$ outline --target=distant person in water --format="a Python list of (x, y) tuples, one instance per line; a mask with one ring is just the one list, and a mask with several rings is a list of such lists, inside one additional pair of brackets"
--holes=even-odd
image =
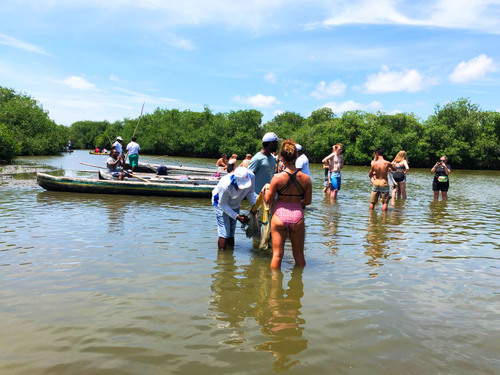
[(297, 156), (296, 163), (296, 168), (302, 172), (310, 176), (309, 164), (309, 160), (302, 150), (302, 146), (300, 144), (296, 143)]
[(442, 200), (445, 201), (447, 200), (447, 194), (449, 187), (449, 175), (451, 172), (451, 168), (448, 164), (448, 158), (443, 155), (440, 159), (434, 166), (431, 170), (432, 173), (435, 173), (435, 175), (432, 186), (434, 195), (434, 200), (439, 200), (439, 192), (441, 191)]
[(344, 164), (343, 156), (341, 154), (343, 150), (342, 143), (338, 143), (333, 146), (333, 152), (326, 157), (322, 161), (323, 163), (328, 162), (329, 164), (329, 177), (330, 199), (331, 201), (336, 200), (341, 186), (341, 174), (340, 170), (343, 168)]
[(220, 168), (223, 170), (227, 170), (228, 163), (227, 154), (223, 153), (216, 163), (216, 167)]
[(122, 171), (122, 168), (124, 163), (124, 159), (123, 155), (119, 155), (118, 151), (114, 148), (112, 148), (110, 155), (106, 162), (108, 172), (114, 177), (120, 179), (118, 180), (123, 180), (124, 175)]
[(388, 203), (390, 199), (390, 190), (388, 182), (388, 175), (389, 171), (396, 171), (395, 167), (388, 161), (383, 158), (383, 151), (381, 148), (377, 148), (374, 153), (374, 157), (369, 174), (372, 184), (372, 189), (369, 209), (374, 209), (379, 197), (382, 204), (382, 210), (386, 211), (388, 207)]
[(128, 153), (129, 164), (133, 173), (139, 162), (139, 155), (140, 147), (138, 143), (136, 143), (136, 139), (134, 136), (131, 141), (127, 146), (126, 149)]
[(407, 160), (406, 153), (404, 150), (400, 150), (392, 162), (392, 164), (396, 170), (393, 174), (393, 178), (397, 185), (393, 190), (392, 193), (393, 204), (396, 197), (400, 198), (407, 199), (406, 190), (406, 175), (409, 170), (409, 164)]

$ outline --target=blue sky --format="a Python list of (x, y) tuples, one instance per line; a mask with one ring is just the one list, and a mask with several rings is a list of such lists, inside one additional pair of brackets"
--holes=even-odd
[(408, 112), (425, 119), (434, 112), (434, 106), (467, 97), (484, 110), (500, 110), (500, 0), (429, 0), (415, 1), (381, 0), (348, 1), (326, 0), (185, 0), (181, 1), (139, 0), (3, 0), (0, 4), (0, 85), (24, 92), (38, 100), (56, 123), (67, 125), (80, 120), (118, 120), (138, 117), (143, 103), (145, 113), (151, 113), (158, 108), (201, 111), (206, 104), (214, 113), (255, 108), (264, 114), (264, 123), (283, 111), (294, 111), (305, 117), (318, 108), (329, 107), (339, 114), (347, 110), (381, 111), (387, 113)]

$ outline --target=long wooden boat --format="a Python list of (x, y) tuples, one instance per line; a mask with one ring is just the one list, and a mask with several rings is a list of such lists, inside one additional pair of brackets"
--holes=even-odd
[[(205, 168), (185, 166), (181, 165), (180, 166), (168, 165), (164, 165), (167, 169), (167, 173), (171, 173), (193, 175), (202, 175), (209, 176), (218, 175), (218, 176), (227, 174), (227, 171), (220, 171), (216, 169)], [(160, 164), (140, 163), (134, 169), (135, 172), (148, 173), (157, 173)], [(129, 163), (125, 163), (124, 169), (130, 169)]]
[[(195, 176), (171, 175), (163, 176), (150, 173), (138, 173), (134, 172), (131, 178), (125, 174), (125, 181), (142, 181), (146, 180), (150, 182), (163, 183), (168, 182), (180, 184), (210, 185), (214, 187), (218, 184), (220, 178), (201, 176)], [(99, 179), (104, 180), (116, 180), (107, 170), (101, 169), (98, 172)]]
[(95, 152), (94, 150), (90, 150), (89, 153), (89, 154), (96, 155), (110, 155), (110, 152)]
[(150, 196), (163, 196), (186, 197), (207, 198), (211, 197), (212, 190), (214, 189), (214, 185), (185, 181), (181, 183), (172, 181), (156, 182), (150, 183), (139, 181), (99, 180), (95, 179), (76, 177), (60, 177), (42, 173), (37, 173), (37, 183), (46, 190), (84, 193), (137, 195)]

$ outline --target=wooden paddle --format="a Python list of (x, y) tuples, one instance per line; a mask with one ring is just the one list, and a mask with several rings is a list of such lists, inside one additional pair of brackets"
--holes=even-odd
[[(137, 178), (140, 180), (150, 184), (151, 182), (143, 178), (132, 174), (131, 172), (123, 171), (123, 173), (125, 173), (132, 177)], [(82, 162), (79, 163), (85, 165), (102, 169), (102, 167), (100, 166), (90, 164)]]

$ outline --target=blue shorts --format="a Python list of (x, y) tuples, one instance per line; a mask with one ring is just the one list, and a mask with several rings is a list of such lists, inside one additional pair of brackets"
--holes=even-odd
[[(237, 220), (230, 217), (219, 207), (213, 206), (216, 216), (217, 223), (218, 227), (218, 233), (219, 237), (227, 239), (228, 238), (234, 238), (237, 222)], [(239, 209), (234, 211), (239, 213)]]
[(332, 172), (330, 173), (330, 177), (331, 189), (334, 190), (340, 190), (341, 184), (341, 173), (339, 172)]

